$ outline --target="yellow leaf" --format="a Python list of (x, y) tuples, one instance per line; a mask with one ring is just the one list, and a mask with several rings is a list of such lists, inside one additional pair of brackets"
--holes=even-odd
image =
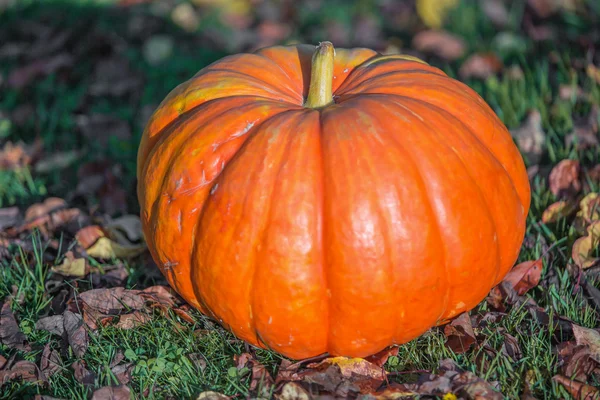
[(84, 277), (86, 274), (86, 260), (83, 258), (73, 258), (73, 256), (70, 257), (67, 255), (61, 264), (57, 266), (54, 266), (50, 269), (54, 272), (65, 276), (80, 277)]
[(546, 208), (542, 215), (542, 222), (546, 224), (556, 222), (562, 218), (568, 217), (570, 215), (577, 209), (577, 205), (572, 202), (568, 201), (559, 201), (552, 204)]
[(443, 400), (456, 400), (458, 399), (456, 395), (452, 393), (447, 393), (443, 396)]
[(437, 29), (442, 27), (445, 18), (449, 11), (450, 11), (458, 5), (458, 0), (417, 0), (416, 4), (417, 12), (424, 24), (431, 28)]
[(594, 252), (598, 247), (600, 243), (600, 221), (596, 221), (587, 227), (587, 235), (576, 240), (573, 245), (572, 250), (572, 258), (576, 265), (583, 269), (589, 268), (595, 264), (595, 263), (600, 261), (600, 258), (593, 257)]
[(115, 258), (127, 258), (134, 257), (142, 253), (147, 248), (143, 245), (122, 245), (113, 241), (106, 237), (100, 237), (91, 247), (86, 250), (88, 255), (93, 257), (106, 259)]

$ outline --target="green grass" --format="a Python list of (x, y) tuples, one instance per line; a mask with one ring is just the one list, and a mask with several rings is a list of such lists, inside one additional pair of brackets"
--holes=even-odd
[[(142, 88), (134, 94), (89, 96), (97, 60), (96, 56), (83, 57), (66, 80), (54, 73), (21, 90), (0, 87), (0, 139), (30, 142), (40, 136), (47, 152), (88, 149), (82, 162), (106, 158), (123, 169), (123, 186), (130, 189), (135, 181), (135, 157), (143, 126), (143, 112), (156, 106), (172, 88), (229, 51), (199, 45), (195, 35), (183, 32), (162, 17), (156, 17), (156, 34), (172, 35), (176, 43), (171, 57), (158, 67), (150, 66), (143, 57), (141, 39), (131, 39), (116, 53), (128, 62), (133, 75), (143, 78)], [(587, 166), (600, 158), (600, 148), (579, 151), (573, 146), (565, 146), (565, 138), (579, 118), (586, 116), (593, 104), (600, 105), (600, 89), (597, 82), (573, 65), (587, 57), (583, 48), (573, 45), (572, 37), (587, 31), (600, 17), (600, 8), (595, 0), (588, 0), (588, 15), (565, 12), (551, 20), (562, 40), (534, 44), (521, 29), (522, 2), (512, 1), (509, 10), (509, 24), (503, 29), (514, 36), (513, 47), (501, 47), (495, 39), (496, 34), (475, 2), (466, 1), (452, 13), (446, 29), (463, 37), (469, 52), (497, 51), (506, 66), (517, 66), (523, 73), (521, 78), (511, 77), (505, 70), (498, 77), (466, 82), (481, 94), (509, 128), (519, 127), (530, 110), (537, 109), (541, 114), (547, 149), (542, 165), (551, 165), (563, 159), (577, 159)], [(148, 324), (130, 331), (105, 326), (90, 336), (89, 348), (83, 359), (97, 379), (90, 388), (76, 382), (71, 366), (77, 359), (70, 350), (61, 351), (63, 368), (51, 378), (47, 387), (17, 382), (5, 384), (0, 392), (0, 399), (25, 398), (40, 393), (66, 399), (86, 399), (92, 389), (117, 382), (109, 367), (119, 352), (134, 365), (130, 387), (138, 398), (194, 398), (203, 390), (215, 390), (229, 395), (248, 396), (250, 377), (233, 369), (233, 355), (244, 352), (244, 344), (197, 312), (195, 326), (156, 314)], [(440, 360), (451, 357), (463, 367), (490, 381), (497, 381), (506, 397), (514, 400), (522, 393), (526, 373), (532, 370), (534, 395), (540, 399), (570, 398), (564, 388), (550, 379), (560, 371), (553, 350), (560, 327), (556, 325), (542, 326), (532, 319), (527, 308), (515, 307), (499, 322), (491, 323), (476, 333), (485, 339), (488, 353), (473, 350), (461, 355), (454, 354), (444, 345), (445, 339), (441, 328), (434, 328), (421, 337), (401, 347), (398, 356), (390, 358), (385, 368), (392, 372), (435, 370)], [(555, 275), (550, 285), (537, 287), (527, 294), (551, 315), (560, 315), (586, 327), (600, 327), (599, 315), (583, 297), (566, 268), (576, 233), (564, 220), (546, 227), (540, 220), (543, 210), (555, 200), (543, 178), (536, 178), (532, 187), (532, 205), (528, 221), (527, 237), (536, 245), (522, 250), (519, 260), (537, 259), (546, 252), (543, 242), (552, 247), (550, 261), (544, 264), (544, 279), (551, 271)], [(28, 240), (29, 253), (17, 248), (11, 249), (11, 257), (0, 259), (0, 300), (15, 293), (13, 309), (33, 349), (27, 353), (10, 350), (0, 344), (0, 355), (38, 361), (44, 344), (51, 343), (55, 350), (61, 350), (60, 338), (34, 328), (36, 320), (48, 314), (52, 295), (46, 286), (53, 262), (44, 259), (47, 243), (34, 233)], [(147, 6), (126, 11), (101, 7), (91, 2), (59, 3), (54, 1), (42, 4), (33, 2), (0, 13), (0, 37), (14, 38), (16, 28), (24, 21), (50, 21), (53, 27), (65, 27), (81, 33), (90, 28), (104, 35), (113, 34), (127, 39), (129, 22), (136, 14), (149, 15)], [(17, 205), (26, 206), (49, 195), (65, 196), (76, 182), (76, 167), (38, 175), (25, 168), (14, 171), (0, 171), (0, 206)], [(377, 1), (351, 3), (339, 1), (324, 14), (299, 5), (298, 21), (289, 39), (307, 41), (325, 40), (323, 25), (329, 20), (351, 25), (355, 14), (368, 12), (380, 21), (384, 34), (410, 41), (410, 33), (396, 28), (377, 13)], [(129, 124), (132, 134), (128, 139), (112, 139), (108, 146), (103, 146), (78, 132), (76, 117), (84, 111), (115, 116)], [(517, 338), (523, 357), (515, 364), (502, 355), (503, 331)], [(154, 282), (146, 277), (145, 264), (130, 264), (127, 288), (150, 286)], [(23, 105), (30, 105), (35, 115), (19, 125), (3, 123), (2, 112), (10, 114)], [(560, 99), (557, 92), (562, 84), (582, 88), (588, 99)], [(258, 350), (258, 358), (273, 373), (282, 359), (275, 353)], [(16, 59), (0, 60), (0, 72), (4, 77), (23, 65)], [(460, 64), (435, 59), (429, 60), (455, 77)], [(396, 374), (392, 379), (402, 382), (415, 382), (418, 373)], [(89, 287), (91, 283), (81, 280), (66, 283), (76, 290)], [(193, 354), (201, 354), (207, 365), (201, 367), (193, 362)], [(200, 27), (199, 35), (207, 28), (226, 29), (217, 23)], [(486, 312), (488, 305), (484, 302), (473, 312)], [(134, 195), (128, 199), (132, 210), (137, 210)]]

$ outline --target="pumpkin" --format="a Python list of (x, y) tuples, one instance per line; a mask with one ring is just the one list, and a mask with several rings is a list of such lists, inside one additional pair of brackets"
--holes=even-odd
[(317, 46), (300, 45), (271, 47), (249, 54), (232, 55), (210, 65), (170, 93), (151, 117), (144, 132), (138, 155), (138, 191), (143, 229), (152, 256), (174, 289), (188, 302), (249, 343), (298, 359), (325, 353), (356, 357), (371, 355), (389, 345), (406, 342), (478, 304), (514, 264), (522, 242), (531, 193), (523, 160), (504, 125), (475, 91), (416, 58), (401, 55), (385, 56), (368, 49), (336, 49), (327, 41)]

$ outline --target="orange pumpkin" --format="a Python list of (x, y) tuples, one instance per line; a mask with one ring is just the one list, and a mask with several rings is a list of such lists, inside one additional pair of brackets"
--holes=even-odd
[(298, 359), (325, 353), (362, 357), (395, 343), (404, 343), (478, 304), (515, 263), (522, 241), (530, 202), (530, 190), (523, 161), (504, 124), (472, 89), (419, 60), (408, 56), (383, 56), (369, 49), (336, 50), (327, 41), (316, 47), (307, 45), (266, 48), (255, 53), (234, 55), (213, 63), (171, 92), (152, 116), (143, 135), (138, 158), (139, 196), (144, 231), (151, 253), (170, 283), (187, 301), (249, 343)]

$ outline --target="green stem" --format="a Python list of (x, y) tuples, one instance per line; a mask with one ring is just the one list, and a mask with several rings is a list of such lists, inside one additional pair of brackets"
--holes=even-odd
[(318, 45), (312, 58), (311, 73), (311, 77), (308, 95), (305, 103), (305, 107), (314, 108), (321, 108), (333, 103), (332, 87), (335, 50), (331, 42), (323, 42)]

